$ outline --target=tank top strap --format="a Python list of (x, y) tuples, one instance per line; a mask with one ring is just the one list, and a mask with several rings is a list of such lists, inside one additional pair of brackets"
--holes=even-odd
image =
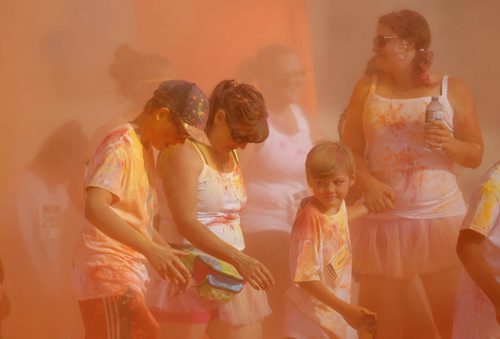
[(447, 97), (448, 87), (448, 80), (449, 76), (448, 75), (444, 75), (442, 79), (441, 90), (441, 96), (446, 97)]
[(290, 107), (296, 121), (298, 128), (299, 131), (304, 132), (309, 132), (308, 127), (308, 123), (305, 117), (298, 106), (295, 104), (291, 104), (291, 106)]
[(201, 149), (199, 144), (197, 142), (193, 141), (191, 141), (192, 144), (202, 160), (204, 164), (208, 166), (208, 161), (206, 157), (206, 156)]
[[(210, 166), (207, 158), (205, 154), (201, 148), (200, 149), (200, 144), (194, 141), (191, 141), (192, 144), (202, 160), (205, 166)], [(235, 150), (233, 149), (231, 152), (235, 166), (238, 166), (239, 164), (239, 159)]]
[(233, 149), (231, 152), (236, 166), (240, 165), (239, 164), (239, 158), (236, 151)]
[(377, 87), (378, 81), (378, 77), (379, 76), (376, 75), (372, 76), (371, 83), (368, 95), (370, 97), (374, 95)]

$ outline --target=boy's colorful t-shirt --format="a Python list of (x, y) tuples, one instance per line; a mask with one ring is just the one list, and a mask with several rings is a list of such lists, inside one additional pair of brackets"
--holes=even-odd
[[(153, 220), (156, 210), (156, 201), (154, 189), (155, 169), (152, 148), (145, 150), (139, 138), (131, 124), (124, 124), (111, 131), (101, 144), (87, 169), (85, 180), (85, 188), (94, 187), (100, 188), (110, 192), (113, 196), (112, 210), (122, 219), (137, 231), (151, 238), (153, 230)], [(146, 258), (135, 250), (107, 236), (85, 219), (82, 235), (77, 245), (74, 262), (75, 268), (75, 280), (77, 295), (80, 300), (89, 299), (122, 294), (131, 289), (143, 294), (148, 276), (145, 264)]]
[[(320, 212), (313, 204), (313, 197), (304, 199), (298, 212), (292, 230), (290, 248), (290, 267), (293, 282), (320, 281), (334, 293), (337, 297), (346, 302), (350, 303), (352, 256), (348, 226), (347, 210), (344, 201), (336, 214), (330, 216)], [(345, 339), (347, 333), (347, 323), (340, 314), (302, 289), (294, 283), (287, 293), (287, 296), (296, 307), (306, 316), (310, 318), (328, 332)]]
[[(496, 280), (500, 283), (500, 162), (497, 162), (488, 172), (474, 195), (463, 224), (462, 230), (471, 230), (486, 237), (481, 243), (481, 253), (491, 270)], [(500, 330), (496, 317), (494, 305), (467, 272), (463, 272), (457, 290), (457, 295), (455, 303), (455, 309), (453, 333), (453, 339), (469, 339), (500, 338)]]
[(487, 173), (474, 197), (464, 220), (463, 229), (469, 229), (484, 235), (486, 239), (481, 248), (482, 254), (492, 270), (498, 282), (500, 282), (500, 196), (500, 162), (497, 162)]

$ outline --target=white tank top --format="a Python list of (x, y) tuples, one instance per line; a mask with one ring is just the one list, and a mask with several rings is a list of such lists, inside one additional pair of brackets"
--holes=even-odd
[[(383, 97), (375, 93), (378, 78), (374, 77), (365, 105), (363, 113), (363, 129), (365, 140), (365, 148), (364, 157), (371, 173), (380, 180), (393, 188), (395, 195), (395, 209), (384, 214), (370, 216), (376, 218), (391, 215), (397, 215), (409, 218), (429, 218), (462, 215), (465, 211), (465, 203), (456, 181), (455, 164), (441, 150), (431, 150), (425, 147), (424, 138), (425, 110), (431, 100), (430, 96), (406, 99), (395, 99)], [(448, 76), (443, 76), (439, 101), (445, 108), (444, 121), (452, 133), (454, 113), (447, 97)]]
[(299, 107), (293, 103), (290, 108), (297, 123), (298, 131), (290, 135), (281, 132), (274, 127), (271, 121), (268, 122), (269, 128), (269, 136), (260, 148), (252, 157), (244, 169), (245, 181), (248, 191), (248, 203), (242, 214), (242, 224), (245, 232), (255, 232), (267, 230), (278, 230), (290, 233), (297, 206), (306, 193), (307, 187), (304, 164), (308, 152), (312, 146), (309, 126)]
[[(193, 148), (194, 146), (202, 160), (203, 165), (202, 170), (198, 178), (198, 195), (197, 212), (198, 220), (218, 237), (239, 250), (243, 250), (245, 245), (240, 225), (240, 217), (239, 213), (246, 201), (246, 195), (236, 153), (233, 153), (235, 165), (232, 171), (227, 173), (221, 172), (209, 165), (204, 154), (197, 144), (192, 142)], [(182, 237), (178, 232), (170, 212), (160, 180), (160, 186), (158, 190), (160, 225), (160, 232), (167, 242), (179, 244), (189, 244), (189, 241)]]

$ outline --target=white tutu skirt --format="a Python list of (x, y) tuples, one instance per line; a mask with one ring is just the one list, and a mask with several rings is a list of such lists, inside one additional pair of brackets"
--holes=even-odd
[(459, 264), (455, 249), (459, 231), (463, 220), (463, 215), (429, 219), (409, 219), (395, 216), (390, 218), (375, 218), (365, 217), (352, 222), (350, 226), (353, 255), (353, 273), (407, 279), (417, 275), (431, 273), (455, 267)]
[(207, 300), (200, 296), (195, 286), (190, 287), (184, 292), (177, 296), (173, 296), (169, 292), (171, 288), (170, 282), (163, 280), (156, 274), (152, 274), (153, 278), (147, 294), (147, 302), (151, 310), (159, 322), (187, 322), (191, 323), (208, 322), (213, 318), (217, 318), (233, 326), (245, 325), (249, 325), (260, 321), (271, 314), (271, 309), (268, 303), (266, 291), (254, 289), (250, 284), (246, 283), (241, 292), (238, 293), (227, 302), (216, 302)]

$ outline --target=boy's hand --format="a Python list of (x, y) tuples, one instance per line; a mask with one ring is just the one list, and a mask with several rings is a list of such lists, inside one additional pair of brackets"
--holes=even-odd
[(344, 318), (350, 326), (357, 330), (360, 329), (366, 329), (371, 333), (375, 333), (376, 328), (377, 324), (377, 317), (376, 313), (370, 311), (362, 307), (355, 305), (347, 304), (342, 314)]

